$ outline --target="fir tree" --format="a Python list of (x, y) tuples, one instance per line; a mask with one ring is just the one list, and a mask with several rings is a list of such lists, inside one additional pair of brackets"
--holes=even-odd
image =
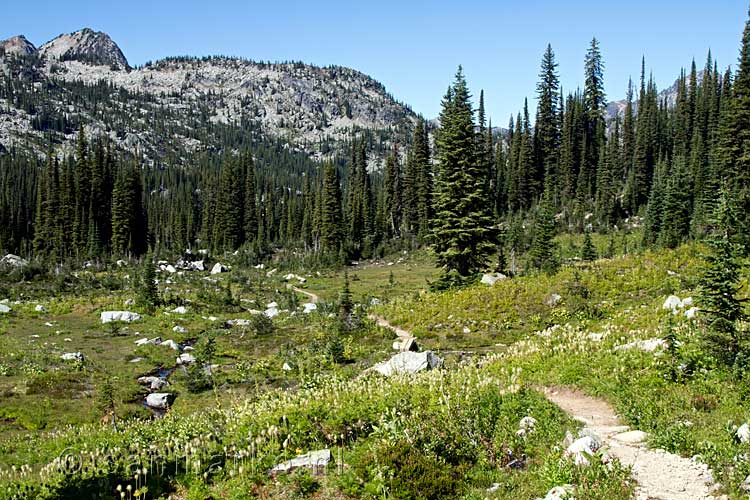
[(477, 160), (473, 112), (468, 89), (460, 66), (453, 84), (443, 100), (443, 108), (440, 116), (441, 126), (437, 139), (439, 165), (435, 201), (435, 214), (433, 235), (438, 262), (443, 268), (441, 283), (447, 286), (463, 282), (484, 268), (490, 255), (494, 250), (494, 238), (486, 180), (482, 167)]
[(322, 249), (327, 252), (338, 253), (341, 248), (342, 242), (342, 222), (341, 192), (338, 175), (334, 163), (326, 163), (323, 168), (323, 181), (321, 207), (320, 238)]
[(584, 239), (581, 253), (581, 257), (583, 261), (591, 262), (597, 259), (597, 252), (594, 246), (592, 241), (590, 231), (585, 231)]
[(705, 256), (707, 263), (700, 282), (700, 308), (707, 318), (707, 329), (705, 333), (706, 344), (719, 360), (731, 366), (738, 361), (747, 362), (750, 351), (750, 344), (739, 324), (746, 316), (741, 295), (741, 272), (742, 268), (741, 257), (743, 250), (738, 242), (737, 228), (739, 220), (734, 203), (726, 192), (722, 192), (716, 211), (712, 232), (708, 242), (711, 252)]

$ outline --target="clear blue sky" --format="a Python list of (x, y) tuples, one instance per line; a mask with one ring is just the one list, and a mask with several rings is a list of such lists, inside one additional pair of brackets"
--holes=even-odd
[(637, 80), (643, 54), (661, 89), (669, 85), (694, 56), (700, 68), (710, 47), (721, 67), (736, 64), (741, 33), (747, 16), (748, 0), (633, 0), (626, 2), (596, 1), (488, 0), (418, 1), (400, 0), (350, 1), (278, 0), (254, 1), (128, 0), (122, 1), (44, 0), (35, 2), (3, 2), (0, 39), (23, 33), (37, 46), (59, 34), (89, 27), (109, 33), (133, 65), (172, 55), (235, 55), (257, 60), (298, 60), (319, 65), (337, 64), (356, 68), (380, 80), (394, 96), (430, 118), (439, 114), (440, 100), (460, 63), (476, 98), (483, 87), (493, 124), (506, 125), (509, 115), (521, 108), (524, 96), (533, 100), (542, 52), (549, 42), (555, 51), (564, 88), (569, 90), (582, 85), (583, 57), (593, 35), (600, 39), (605, 65), (605, 87), (609, 99), (623, 98), (629, 75)]

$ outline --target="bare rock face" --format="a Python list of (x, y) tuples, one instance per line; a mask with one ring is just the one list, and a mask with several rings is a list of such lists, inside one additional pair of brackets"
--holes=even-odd
[(97, 66), (108, 66), (114, 70), (125, 70), (130, 69), (127, 60), (118, 46), (106, 33), (95, 31), (89, 28), (84, 29), (68, 34), (62, 34), (41, 46), (39, 50), (40, 54), (48, 59), (57, 59), (63, 61), (78, 61)]
[(27, 56), (36, 52), (36, 47), (22, 35), (18, 35), (2, 41), (0, 41), (0, 52), (4, 52), (8, 54), (20, 56)]

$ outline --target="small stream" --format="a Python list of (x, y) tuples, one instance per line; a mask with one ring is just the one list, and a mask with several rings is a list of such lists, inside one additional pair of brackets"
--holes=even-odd
[[(161, 367), (141, 376), (155, 376), (169, 382), (169, 379), (179, 367), (185, 372), (187, 367), (175, 365), (170, 367)], [(155, 418), (161, 418), (166, 414), (167, 409), (153, 407), (147, 404), (147, 397), (144, 397), (142, 403), (143, 406), (149, 410), (153, 414)], [(182, 353), (186, 347), (191, 347), (196, 343), (198, 339), (192, 338), (179, 345), (178, 355)], [(158, 391), (152, 391), (148, 387), (149, 394)]]

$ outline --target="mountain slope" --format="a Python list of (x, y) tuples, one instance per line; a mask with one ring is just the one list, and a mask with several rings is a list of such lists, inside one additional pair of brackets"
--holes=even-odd
[[(408, 107), (396, 101), (379, 82), (356, 70), (337, 66), (319, 67), (296, 62), (273, 64), (226, 57), (188, 58), (169, 58), (132, 69), (117, 45), (105, 34), (87, 28), (68, 35), (62, 35), (34, 50), (24, 51), (29, 57), (19, 59), (0, 55), (0, 74), (11, 74), (13, 90), (0, 91), (0, 101), (7, 109), (6, 118), (0, 120), (0, 142), (6, 149), (30, 139), (38, 141), (51, 129), (44, 124), (67, 123), (55, 131), (59, 142), (70, 149), (74, 129), (81, 123), (94, 135), (106, 134), (122, 148), (137, 148), (154, 159), (172, 151), (162, 146), (168, 144), (191, 151), (218, 147), (222, 144), (198, 139), (219, 126), (237, 130), (251, 130), (268, 138), (282, 140), (313, 157), (323, 157), (342, 150), (353, 134), (367, 134), (374, 147), (386, 151), (392, 142), (407, 142), (415, 115)], [(18, 91), (35, 101), (34, 109), (24, 105)], [(2, 96), (13, 97), (8, 107)], [(29, 91), (27, 83), (37, 86), (35, 91)], [(14, 48), (19, 43), (1, 42)]]

